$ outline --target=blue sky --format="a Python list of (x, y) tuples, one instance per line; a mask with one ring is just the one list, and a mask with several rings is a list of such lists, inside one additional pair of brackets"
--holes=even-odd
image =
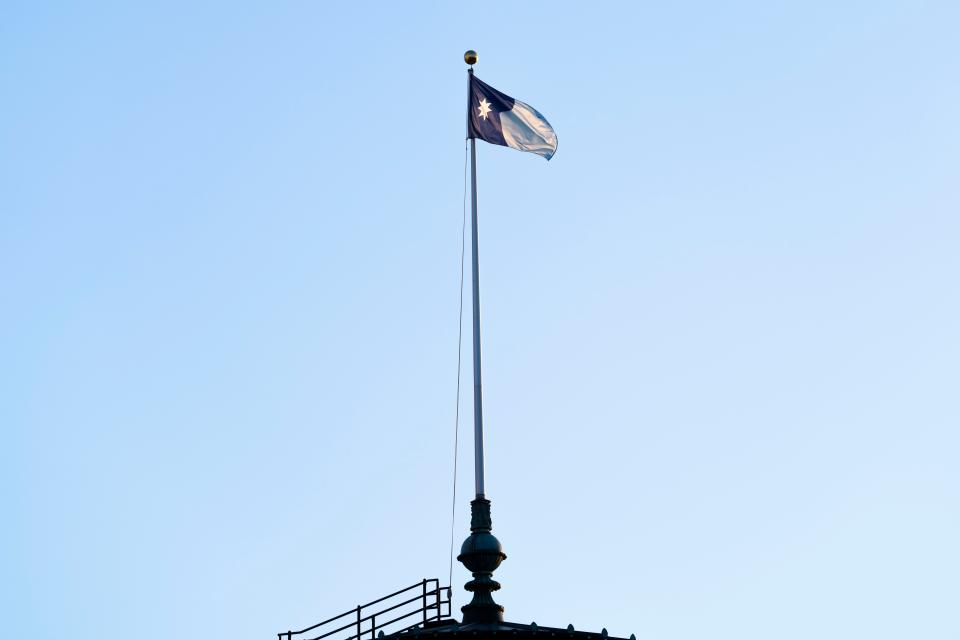
[[(465, 48), (479, 51), (478, 77), (541, 110), (558, 132), (561, 147), (552, 162), (488, 144), (478, 147), (488, 487), (496, 530), (509, 557), (498, 573), (508, 619), (650, 639), (957, 638), (960, 594), (960, 295), (960, 124), (958, 5), (951, 2), (513, 3), (14, 3), (0, 7), (0, 470), (3, 636), (38, 638), (262, 638), (324, 618), (424, 577), (447, 577), (464, 148)], [(469, 448), (461, 448), (456, 544), (465, 536), (472, 467)], [(465, 603), (465, 571), (454, 568), (456, 606)]]

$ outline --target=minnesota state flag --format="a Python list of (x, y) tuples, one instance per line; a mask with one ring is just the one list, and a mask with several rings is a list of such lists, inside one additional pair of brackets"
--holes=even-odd
[(534, 108), (495, 89), (471, 74), (470, 79), (468, 130), (468, 138), (476, 138), (495, 144), (537, 154), (549, 160), (557, 150), (558, 140), (555, 132), (547, 120)]

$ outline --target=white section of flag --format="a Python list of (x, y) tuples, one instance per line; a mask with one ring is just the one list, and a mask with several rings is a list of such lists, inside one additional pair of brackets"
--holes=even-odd
[(518, 100), (514, 100), (514, 105), (511, 111), (499, 113), (503, 136), (508, 147), (522, 151), (531, 152), (544, 157), (549, 160), (557, 150), (558, 140), (555, 132), (547, 120), (533, 108)]

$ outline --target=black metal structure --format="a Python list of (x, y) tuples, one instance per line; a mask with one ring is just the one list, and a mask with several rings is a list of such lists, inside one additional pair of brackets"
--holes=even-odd
[[(347, 631), (351, 635), (339, 636), (335, 640), (376, 640), (378, 632), (391, 634), (409, 630), (432, 621), (438, 622), (451, 615), (451, 590), (449, 586), (441, 587), (438, 579), (425, 579), (420, 582), (338, 615), (298, 631), (278, 632), (278, 640), (320, 640)], [(385, 628), (418, 615), (418, 621), (385, 631)], [(323, 628), (337, 624), (341, 625), (327, 630)], [(391, 602), (402, 597), (402, 602)], [(445, 604), (447, 613), (442, 613)], [(395, 616), (384, 620), (388, 616)]]

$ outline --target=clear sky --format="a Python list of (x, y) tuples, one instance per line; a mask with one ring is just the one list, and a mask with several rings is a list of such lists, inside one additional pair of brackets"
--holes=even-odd
[[(7, 2), (0, 5), (0, 559), (0, 635), (11, 638), (261, 639), (310, 623), (448, 569), (466, 81), (463, 50), (479, 51), (478, 77), (541, 110), (559, 133), (559, 151), (552, 161), (481, 143), (479, 161), (487, 475), (496, 531), (509, 557), (497, 574), (508, 619), (657, 640), (960, 638), (960, 119), (960, 4), (948, 1), (587, 3)], [(456, 541), (465, 538), (473, 459), (462, 447)], [(454, 570), (456, 607), (465, 603), (465, 570)]]

